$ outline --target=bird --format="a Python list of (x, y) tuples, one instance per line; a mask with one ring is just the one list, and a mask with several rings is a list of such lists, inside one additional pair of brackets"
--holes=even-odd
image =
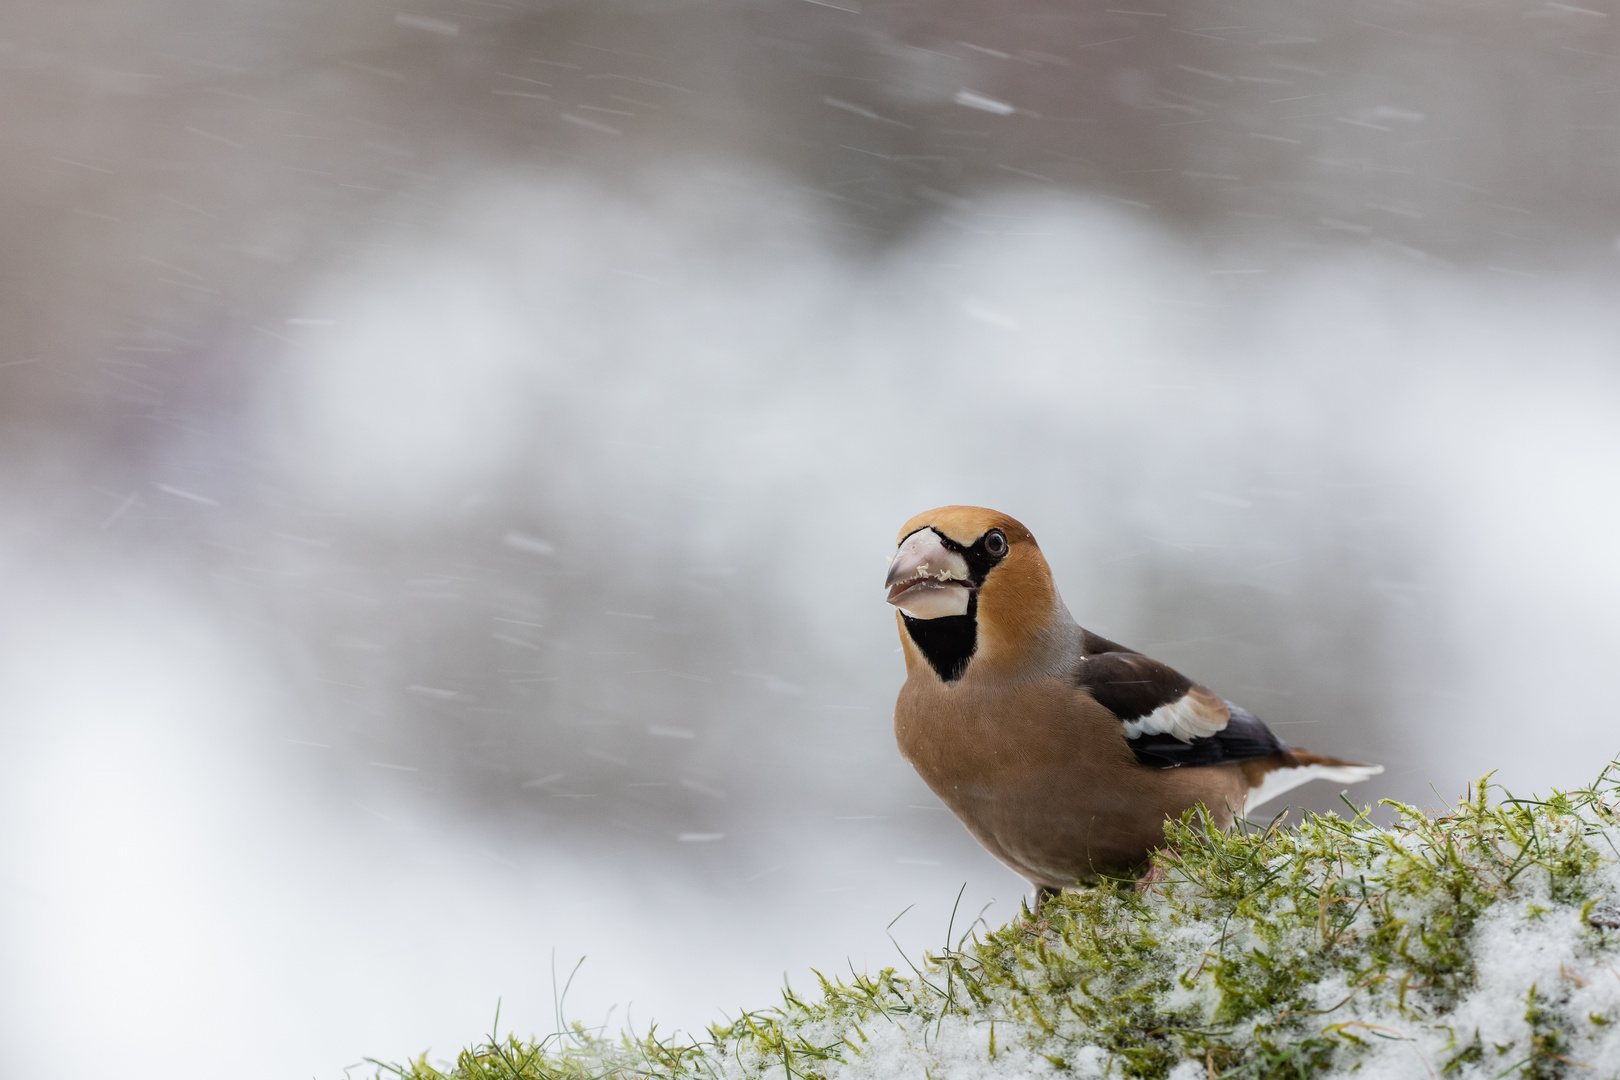
[(895, 702), (894, 729), (901, 754), (983, 847), (1035, 887), (1035, 912), (1064, 889), (1101, 879), (1134, 879), (1165, 844), (1165, 824), (1197, 807), (1216, 828), (1225, 829), (1246, 812), (1314, 778), (1354, 784), (1382, 772), (1382, 768), (1290, 748), (1257, 717), (1164, 664), (1079, 626), (1058, 593), (1049, 565), (1030, 530), (1008, 515), (978, 506), (945, 506), (915, 516), (901, 528), (885, 583), (894, 608), (908, 674)]

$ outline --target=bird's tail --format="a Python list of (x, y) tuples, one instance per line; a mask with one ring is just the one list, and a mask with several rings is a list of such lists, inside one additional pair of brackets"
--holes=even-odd
[(1383, 772), (1383, 766), (1361, 764), (1293, 748), (1286, 752), (1242, 763), (1250, 789), (1244, 807), (1246, 813), (1311, 780), (1324, 779), (1340, 784), (1358, 783)]

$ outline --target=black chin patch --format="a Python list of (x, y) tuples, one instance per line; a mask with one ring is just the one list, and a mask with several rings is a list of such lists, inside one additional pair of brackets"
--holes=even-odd
[(977, 591), (970, 593), (967, 612), (959, 616), (948, 616), (932, 619), (917, 619), (901, 612), (906, 630), (940, 678), (946, 682), (953, 682), (961, 678), (976, 648), (976, 617)]

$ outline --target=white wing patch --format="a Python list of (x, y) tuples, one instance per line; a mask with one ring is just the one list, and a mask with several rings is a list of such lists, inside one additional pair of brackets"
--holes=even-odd
[(1246, 813), (1283, 794), (1314, 779), (1325, 779), (1340, 784), (1358, 783), (1385, 771), (1382, 765), (1331, 765), (1311, 764), (1292, 768), (1279, 768), (1266, 773), (1260, 784), (1249, 792), (1244, 807)]
[(1186, 743), (1216, 734), (1227, 726), (1228, 717), (1213, 718), (1201, 711), (1193, 694), (1188, 693), (1169, 704), (1161, 706), (1146, 716), (1123, 722), (1127, 739), (1133, 739), (1143, 734), (1169, 734)]

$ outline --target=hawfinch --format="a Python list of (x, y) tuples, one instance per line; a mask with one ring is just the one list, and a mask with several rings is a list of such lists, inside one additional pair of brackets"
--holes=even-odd
[(894, 711), (896, 736), (903, 755), (986, 849), (1036, 886), (1037, 905), (1066, 887), (1100, 875), (1130, 876), (1164, 843), (1165, 821), (1199, 804), (1217, 826), (1313, 778), (1353, 784), (1383, 770), (1289, 748), (1257, 718), (1165, 665), (1077, 626), (1055, 588), (1049, 567), (1031, 533), (1012, 517), (980, 507), (949, 506), (922, 513), (905, 524), (887, 575), (888, 601), (895, 606), (908, 674)]

